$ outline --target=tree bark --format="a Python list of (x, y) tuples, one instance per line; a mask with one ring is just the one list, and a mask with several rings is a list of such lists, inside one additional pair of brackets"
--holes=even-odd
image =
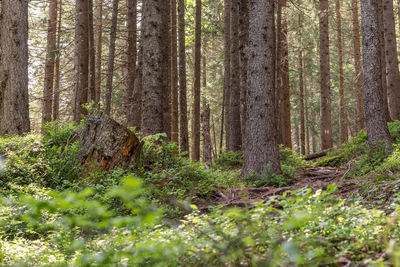
[(239, 22), (239, 36), (240, 66), (240, 109), (241, 107), (240, 115), (242, 140), (244, 140), (245, 133), (246, 107), (247, 80), (248, 51), (249, 29), (249, 0), (240, 0), (240, 8), (239, 13), (240, 11)]
[(304, 79), (303, 74), (304, 70), (303, 65), (303, 60), (302, 39), (302, 26), (301, 15), (299, 15), (298, 18), (298, 39), (300, 44), (298, 52), (299, 66), (299, 80), (300, 102), (300, 138), (301, 142), (300, 153), (304, 155), (306, 152), (306, 145), (305, 138), (306, 140), (305, 131), (305, 106), (304, 85)]
[(63, 3), (62, 5), (62, 0), (60, 0), (59, 3), (59, 10), (57, 36), (57, 52), (55, 65), (55, 69), (54, 92), (52, 112), (54, 122), (55, 121), (59, 119), (59, 103), (61, 90), (60, 85), (60, 68), (61, 46), (61, 34), (62, 16), (63, 12), (62, 11)]
[(93, 6), (93, 0), (88, 0), (88, 5), (89, 33), (89, 101), (95, 103), (96, 97), (95, 87), (96, 79), (96, 56), (94, 37)]
[(230, 60), (231, 50), (230, 46), (231, 46), (230, 38), (231, 38), (230, 30), (231, 26), (230, 25), (231, 17), (230, 13), (231, 9), (231, 0), (224, 0), (224, 100), (225, 98), (224, 105), (224, 117), (225, 139), (225, 143), (226, 149), (230, 148), (230, 101), (230, 69), (231, 65)]
[(369, 144), (373, 147), (383, 141), (387, 141), (391, 144), (391, 139), (386, 122), (381, 88), (382, 82), (381, 68), (381, 56), (379, 32), (378, 5), (376, 1), (361, 0), (362, 29), (363, 43), (363, 56), (364, 92), (365, 114), (368, 139)]
[(330, 82), (330, 69), (329, 26), (329, 5), (328, 0), (319, 0), (319, 12), (320, 10), (319, 19), (320, 45), (320, 94), (321, 130), (321, 149), (325, 150), (330, 148), (333, 146), (332, 139), (331, 112)]
[(115, 64), (115, 48), (116, 36), (118, 16), (118, 8), (119, 0), (113, 0), (112, 16), (110, 34), (109, 55), (108, 59), (108, 63), (107, 78), (106, 85), (105, 104), (105, 108), (104, 112), (106, 116), (111, 116), (112, 93), (113, 87), (114, 66)]
[(357, 130), (360, 131), (365, 128), (364, 106), (363, 97), (363, 78), (361, 60), (361, 49), (360, 30), (359, 19), (358, 0), (352, 0), (352, 11), (353, 33), (353, 45), (354, 53), (355, 73), (354, 77), (357, 99)]
[(177, 50), (177, 16), (176, 12), (177, 6), (177, 0), (171, 0), (171, 141), (178, 144), (179, 134), (179, 115), (178, 108), (179, 110), (178, 95), (178, 73)]
[(203, 160), (207, 169), (211, 168), (212, 166), (212, 144), (211, 140), (210, 119), (210, 108), (209, 104), (205, 101), (203, 103), (203, 110), (201, 116), (202, 120), (203, 148)]
[(88, 100), (88, 84), (89, 62), (89, 56), (88, 52), (89, 48), (88, 23), (88, 0), (76, 0), (75, 11), (75, 53), (74, 57), (75, 81), (74, 93), (73, 110), (74, 108), (73, 117), (74, 121), (79, 122), (81, 121), (83, 115), (87, 114), (86, 109), (82, 105), (86, 104)]
[(98, 12), (98, 16), (97, 21), (98, 19), (97, 28), (97, 41), (96, 54), (97, 52), (96, 59), (96, 75), (95, 88), (95, 92), (96, 96), (95, 101), (96, 106), (99, 106), (101, 93), (101, 78), (102, 72), (101, 74), (102, 66), (102, 46), (103, 20), (102, 15), (103, 17), (103, 0), (96, 0), (98, 1), (97, 6)]
[(28, 90), (28, 0), (15, 1), (9, 0), (3, 0), (1, 4), (0, 25), (0, 119), (0, 135), (15, 135), (25, 133), (30, 131), (29, 107)]
[(240, 60), (239, 41), (239, 20), (240, 0), (231, 0), (230, 32), (231, 36), (231, 41), (230, 50), (231, 54), (230, 59), (230, 115), (230, 143), (229, 151), (237, 151), (241, 150), (242, 145), (242, 141), (240, 115), (240, 98), (241, 94), (240, 83), (240, 75), (237, 74), (240, 73), (240, 65), (239, 58)]
[(280, 165), (279, 152), (277, 139), (275, 109), (275, 87), (274, 83), (275, 79), (274, 18), (274, 0), (264, 0), (254, 1), (250, 1), (249, 46), (248, 79), (247, 108), (247, 112), (246, 129), (247, 129), (244, 150), (244, 160), (243, 173), (244, 175), (256, 172), (265, 174), (270, 173), (281, 173)]
[(139, 42), (139, 50), (138, 61), (136, 67), (136, 71), (132, 101), (130, 107), (130, 119), (127, 125), (131, 127), (136, 127), (136, 130), (139, 131), (141, 130), (142, 116), (142, 102), (143, 80), (143, 53), (142, 36)]
[(163, 132), (167, 135), (169, 140), (171, 140), (171, 18), (170, 14), (171, 8), (171, 4), (170, 0), (165, 0), (165, 7), (162, 13), (162, 19), (163, 23), (160, 25), (163, 27), (163, 31), (166, 31), (166, 38), (162, 40), (162, 46), (163, 51), (166, 51), (165, 56), (162, 67), (163, 69), (163, 82), (165, 83), (163, 87), (163, 96), (164, 100), (162, 104), (163, 104), (163, 128), (164, 128)]
[(196, 0), (196, 5), (195, 28), (195, 42), (194, 65), (194, 76), (193, 99), (193, 110), (192, 133), (192, 161), (200, 161), (200, 98), (201, 76), (201, 19), (202, 5), (201, 0)]
[(52, 103), (53, 99), (54, 79), (54, 69), (56, 55), (57, 51), (56, 41), (57, 23), (57, 0), (50, 0), (49, 13), (48, 30), (47, 39), (47, 50), (45, 66), (45, 71), (44, 90), (43, 97), (42, 120), (42, 124), (52, 121)]
[(384, 32), (386, 61), (387, 81), (387, 86), (388, 100), (390, 115), (393, 120), (400, 120), (400, 75), (398, 67), (397, 43), (396, 39), (395, 26), (394, 14), (393, 7), (393, 0), (383, 0), (383, 18)]
[(179, 138), (180, 148), (181, 152), (189, 152), (188, 124), (187, 109), (187, 91), (186, 68), (186, 54), (185, 25), (185, 4), (184, 0), (178, 0), (178, 16), (179, 50), (179, 102), (180, 130)]

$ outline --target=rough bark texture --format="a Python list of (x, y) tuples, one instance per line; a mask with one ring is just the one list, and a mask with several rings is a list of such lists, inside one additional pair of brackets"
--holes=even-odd
[(348, 139), (345, 108), (344, 84), (343, 63), (343, 48), (342, 31), (342, 27), (341, 6), (341, 0), (336, 0), (335, 5), (336, 6), (335, 11), (336, 11), (337, 29), (338, 54), (339, 80), (339, 128), (340, 142), (341, 144), (345, 143)]
[(52, 113), (53, 119), (54, 121), (59, 119), (59, 104), (61, 88), (60, 85), (60, 59), (61, 49), (60, 45), (61, 37), (62, 14), (62, 0), (60, 0), (59, 3), (59, 10), (57, 34), (57, 52), (55, 66), (55, 72), (54, 77), (55, 75), (54, 86), (54, 93), (53, 102)]
[(164, 54), (165, 57), (162, 63), (162, 69), (164, 86), (163, 87), (163, 100), (164, 98), (163, 105), (163, 128), (164, 128), (163, 132), (167, 134), (169, 140), (171, 140), (171, 36), (170, 32), (171, 28), (171, 20), (170, 13), (171, 5), (170, 0), (165, 0), (165, 7), (162, 11), (162, 22), (161, 26), (164, 28), (161, 30), (166, 32), (166, 38), (162, 40), (162, 51), (165, 51)]
[(203, 160), (207, 169), (211, 168), (212, 166), (212, 144), (211, 140), (210, 119), (210, 106), (204, 100), (203, 104), (203, 108), (201, 116), (202, 122), (203, 147)]
[(97, 23), (97, 37), (96, 58), (96, 71), (95, 92), (96, 96), (95, 101), (97, 107), (100, 101), (101, 89), (101, 81), (102, 59), (102, 35), (103, 31), (102, 27), (103, 23), (103, 0), (98, 0), (97, 7), (98, 12)]
[(330, 85), (330, 70), (329, 27), (329, 5), (328, 0), (319, 0), (319, 12), (320, 10), (319, 19), (320, 43), (320, 101), (321, 123), (320, 121), (321, 129), (321, 149), (328, 149), (332, 147), (332, 137), (331, 114), (331, 108)]
[(390, 115), (393, 120), (400, 120), (400, 75), (398, 67), (398, 60), (396, 40), (395, 24), (393, 6), (393, 0), (383, 0), (383, 16), (384, 32), (386, 61), (387, 81), (387, 86), (388, 100)]
[(196, 5), (195, 28), (195, 42), (194, 65), (194, 76), (193, 99), (193, 103), (192, 126), (192, 146), (191, 157), (193, 161), (200, 161), (200, 100), (201, 78), (201, 17), (202, 5), (201, 0), (196, 0)]
[(136, 72), (135, 76), (133, 92), (131, 97), (132, 101), (129, 106), (130, 110), (129, 112), (130, 116), (129, 117), (128, 126), (132, 127), (136, 127), (136, 130), (141, 131), (142, 111), (142, 97), (143, 83), (142, 85), (143, 79), (143, 52), (142, 37), (139, 44), (139, 50), (138, 61), (136, 67)]
[(171, 141), (177, 143), (179, 138), (179, 115), (178, 108), (179, 110), (178, 97), (178, 78), (177, 45), (177, 16), (176, 12), (177, 4), (176, 0), (171, 0), (171, 13), (170, 11), (171, 17)]
[(240, 98), (241, 94), (240, 83), (240, 65), (239, 61), (240, 57), (239, 50), (239, 18), (240, 0), (231, 0), (231, 20), (230, 25), (231, 43), (230, 50), (231, 54), (230, 67), (230, 131), (230, 140), (229, 144), (230, 146), (228, 149), (231, 151), (237, 151), (241, 150), (242, 144), (242, 137), (240, 115)]
[(0, 22), (0, 135), (10, 134), (11, 135), (21, 134), (30, 131), (28, 88), (28, 0), (22, 0), (18, 1), (12, 0), (2, 0), (0, 3), (1, 7)]
[(89, 8), (88, 14), (89, 26), (88, 24), (89, 30), (89, 101), (91, 102), (95, 102), (96, 98), (95, 84), (96, 82), (96, 60), (95, 56), (96, 52), (95, 50), (94, 33), (93, 11), (93, 0), (88, 0), (88, 10)]
[(88, 0), (76, 0), (75, 11), (75, 52), (74, 59), (75, 81), (73, 107), (73, 117), (74, 121), (79, 122), (81, 121), (83, 115), (87, 114), (86, 109), (82, 105), (87, 103), (88, 99), (88, 83), (89, 61), (89, 52), (88, 54), (89, 47), (88, 24)]
[(240, 57), (240, 107), (241, 109), (240, 114), (242, 137), (243, 141), (245, 134), (246, 107), (247, 78), (248, 53), (249, 28), (249, 0), (240, 0), (240, 8), (239, 13), (240, 11), (239, 22), (239, 45)]
[(168, 76), (167, 69), (163, 66), (166, 64), (168, 55), (167, 51), (163, 50), (165, 41), (168, 40), (168, 32), (163, 24), (163, 15), (166, 11), (168, 6), (166, 1), (155, 0), (143, 1), (143, 38), (143, 80), (142, 103), (142, 122), (141, 131), (145, 136), (164, 132), (164, 128), (163, 103), (165, 101), (164, 94), (167, 90), (164, 78)]
[(364, 106), (363, 97), (363, 85), (362, 87), (363, 80), (361, 60), (361, 49), (360, 30), (359, 19), (358, 0), (352, 0), (352, 11), (353, 33), (353, 42), (355, 71), (354, 80), (354, 84), (357, 96), (357, 130), (359, 131), (365, 128)]
[(53, 99), (54, 77), (54, 68), (57, 49), (56, 41), (57, 41), (56, 35), (57, 29), (57, 0), (50, 0), (49, 11), (48, 31), (47, 36), (47, 50), (45, 66), (44, 92), (43, 96), (42, 119), (42, 124), (52, 121), (52, 103)]
[(281, 173), (276, 129), (274, 79), (275, 74), (274, 23), (274, 0), (250, 0), (249, 49), (248, 76), (246, 135), (244, 150), (244, 159), (243, 174), (251, 174), (252, 172), (265, 173), (271, 172), (276, 173)]
[(380, 67), (381, 67), (381, 56), (378, 19), (378, 7), (376, 1), (362, 0), (361, 5), (363, 48), (364, 97), (365, 109), (365, 114), (368, 140), (371, 146), (373, 146), (382, 141), (387, 141), (391, 143), (391, 138), (388, 130), (383, 107), (383, 101), (381, 87), (382, 84), (381, 79), (382, 79)]
[(298, 38), (300, 45), (298, 52), (299, 68), (299, 82), (300, 104), (300, 140), (301, 142), (300, 153), (304, 155), (306, 152), (306, 145), (305, 138), (306, 140), (305, 131), (305, 104), (304, 83), (304, 76), (303, 78), (304, 70), (303, 63), (302, 32), (302, 28), (301, 15), (299, 15), (298, 18)]
[(126, 116), (127, 122), (127, 126), (131, 127), (134, 126), (139, 126), (132, 118), (137, 110), (132, 110), (131, 107), (135, 101), (134, 96), (136, 73), (137, 47), (136, 43), (137, 41), (137, 0), (127, 0), (127, 19), (126, 17), (127, 25), (127, 44), (126, 59), (127, 77), (125, 78), (125, 82), (124, 99), (123, 103), (124, 107), (124, 112)]
[(186, 51), (185, 28), (185, 5), (184, 0), (178, 0), (178, 16), (179, 50), (179, 102), (180, 130), (179, 138), (180, 148), (181, 152), (189, 151), (188, 123), (187, 110), (187, 92), (186, 69), (186, 56), (185, 51)]
[(83, 128), (79, 131), (78, 136), (79, 143), (82, 155), (82, 164), (91, 164), (96, 163), (100, 165), (103, 170), (109, 170), (118, 167), (124, 167), (137, 164), (140, 156), (142, 145), (140, 141), (130, 130), (108, 117), (100, 117), (91, 115), (88, 118)]
[(112, 92), (113, 86), (114, 67), (115, 63), (115, 50), (116, 34), (117, 28), (118, 12), (118, 8), (119, 0), (113, 0), (113, 4), (111, 24), (110, 35), (109, 51), (108, 60), (107, 79), (106, 83), (105, 104), (105, 109), (104, 113), (109, 116), (111, 115)]
[(230, 89), (230, 65), (231, 67), (230, 60), (230, 54), (231, 56), (230, 49), (230, 19), (230, 10), (231, 10), (230, 6), (231, 0), (224, 0), (224, 119), (225, 137), (226, 149), (230, 148)]

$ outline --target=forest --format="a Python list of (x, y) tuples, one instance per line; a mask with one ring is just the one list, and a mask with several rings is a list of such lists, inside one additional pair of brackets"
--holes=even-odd
[(359, 266), (400, 267), (400, 48), (400, 0), (36, 0), (0, 0), (0, 266)]

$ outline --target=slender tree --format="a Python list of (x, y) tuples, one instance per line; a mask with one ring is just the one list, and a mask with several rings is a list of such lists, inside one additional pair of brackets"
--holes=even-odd
[(47, 36), (47, 50), (45, 66), (45, 70), (44, 91), (43, 97), (42, 120), (42, 124), (52, 121), (52, 103), (53, 99), (54, 79), (54, 69), (57, 50), (57, 15), (57, 7), (58, 5), (57, 0), (50, 0), (49, 11), (48, 31)]
[(170, 10), (171, 16), (171, 141), (177, 143), (179, 136), (179, 115), (178, 108), (179, 110), (178, 97), (178, 78), (177, 45), (177, 16), (176, 12), (177, 6), (177, 0), (171, 0), (171, 12)]
[(57, 36), (57, 52), (56, 56), (55, 69), (54, 92), (52, 112), (53, 118), (54, 121), (59, 119), (59, 104), (61, 88), (60, 87), (60, 77), (61, 79), (60, 70), (60, 66), (61, 48), (60, 43), (61, 45), (61, 34), (62, 16), (63, 12), (62, 11), (63, 3), (62, 5), (62, 0), (60, 0), (59, 3), (59, 13), (58, 17)]
[(301, 146), (300, 149), (300, 153), (304, 155), (306, 152), (306, 144), (305, 140), (306, 138), (305, 131), (306, 133), (305, 126), (305, 104), (304, 83), (304, 76), (303, 78), (304, 72), (303, 62), (302, 33), (302, 25), (301, 16), (299, 13), (298, 20), (298, 38), (300, 45), (298, 50), (299, 70), (299, 83), (300, 105), (300, 142)]
[(101, 84), (102, 56), (102, 47), (103, 25), (103, 0), (97, 0), (97, 8), (98, 12), (97, 23), (97, 36), (96, 57), (96, 71), (95, 92), (96, 96), (95, 101), (96, 105), (99, 105), (101, 93)]
[(89, 22), (88, 26), (89, 34), (89, 100), (95, 102), (96, 100), (96, 93), (95, 89), (96, 77), (96, 59), (95, 55), (96, 51), (95, 52), (94, 32), (93, 11), (93, 0), (88, 0), (88, 18)]
[(248, 81), (247, 106), (247, 117), (252, 119), (246, 119), (246, 133), (245, 137), (243, 174), (251, 174), (252, 172), (267, 173), (272, 172), (277, 173), (281, 172), (280, 166), (279, 151), (277, 139), (275, 109), (275, 93), (274, 86), (275, 77), (274, 24), (274, 0), (250, 0), (249, 44)]
[(1, 12), (0, 17), (0, 134), (3, 135), (7, 134), (12, 135), (21, 134), (30, 131), (29, 107), (28, 90), (28, 0), (15, 1), (13, 0), (2, 0), (0, 3)]
[(224, 117), (225, 139), (226, 145), (225, 143), (227, 149), (230, 148), (230, 89), (230, 59), (231, 52), (230, 45), (230, 25), (231, 17), (230, 13), (231, 9), (230, 7), (231, 3), (231, 0), (224, 0), (224, 98), (223, 105)]
[(242, 141), (246, 133), (245, 132), (246, 108), (247, 79), (248, 52), (249, 27), (249, 0), (240, 0), (239, 29), (239, 40), (240, 62), (240, 105), (241, 107), (240, 116), (242, 135)]
[(377, 1), (361, 0), (362, 31), (363, 41), (363, 58), (364, 88), (364, 94), (365, 112), (368, 140), (371, 146), (376, 146), (379, 142), (386, 141), (391, 142), (391, 138), (388, 129), (385, 117), (385, 113), (383, 107), (382, 91), (380, 90), (382, 85), (381, 81), (382, 77), (380, 67), (381, 56), (379, 32), (378, 13), (378, 6)]
[(161, 40), (162, 44), (162, 51), (165, 51), (164, 56), (164, 60), (162, 63), (163, 72), (162, 70), (164, 84), (163, 89), (163, 97), (164, 101), (162, 102), (163, 106), (163, 128), (164, 128), (163, 132), (167, 135), (169, 140), (171, 140), (171, 131), (172, 127), (171, 122), (171, 99), (172, 95), (171, 88), (171, 52), (171, 0), (165, 0), (165, 7), (162, 11), (162, 22), (161, 26), (164, 28), (162, 30), (166, 32), (166, 38)]

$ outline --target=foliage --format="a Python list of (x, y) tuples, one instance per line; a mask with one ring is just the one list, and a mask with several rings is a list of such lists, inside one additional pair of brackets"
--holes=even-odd
[(218, 157), (219, 158), (214, 159), (214, 163), (213, 166), (214, 166), (218, 169), (224, 170), (228, 170), (234, 168), (239, 168), (242, 166), (243, 162), (243, 152), (223, 151), (225, 152), (220, 153)]

